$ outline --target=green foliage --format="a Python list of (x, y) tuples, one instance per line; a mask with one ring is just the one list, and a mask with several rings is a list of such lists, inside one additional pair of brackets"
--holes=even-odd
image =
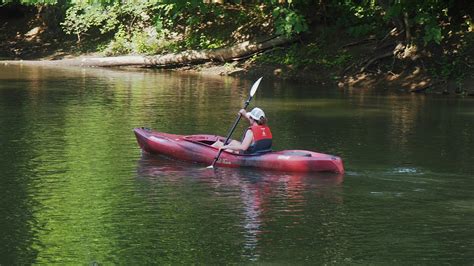
[(127, 54), (131, 52), (132, 50), (131, 48), (129, 39), (126, 33), (123, 29), (120, 29), (115, 35), (113, 40), (107, 45), (103, 51), (106, 55), (110, 55)]
[(213, 49), (222, 47), (224, 43), (224, 41), (216, 38), (211, 37), (201, 33), (202, 34), (193, 34), (188, 37), (185, 41), (185, 47), (191, 47), (201, 49)]
[(343, 67), (352, 57), (348, 54), (342, 51), (335, 51), (335, 54), (331, 55), (326, 53), (327, 48), (324, 49), (316, 43), (311, 43), (304, 46), (297, 44), (292, 45), (291, 47), (278, 49), (271, 53), (258, 56), (253, 60), (260, 62), (290, 66), (295, 69), (312, 68), (319, 68), (321, 67), (326, 68)]
[(435, 14), (424, 11), (417, 14), (414, 18), (414, 22), (425, 27), (423, 27), (424, 33), (423, 40), (425, 44), (425, 45), (432, 41), (438, 44), (440, 44), (443, 38), (442, 34), (442, 30), (438, 22), (438, 18)]
[(375, 31), (375, 29), (374, 25), (370, 24), (361, 24), (359, 25), (351, 26), (347, 28), (347, 31), (351, 36), (359, 38), (359, 37), (366, 36)]
[[(469, 4), (450, 0), (362, 0), (358, 1), (342, 0), (313, 1), (309, 0), (288, 0), (283, 4), (276, 0), (252, 1), (225, 1), (225, 5), (206, 3), (202, 0), (175, 1), (171, 0), (135, 1), (116, 1), (112, 0), (98, 1), (68, 0), (64, 1), (52, 0), (0, 0), (0, 3), (21, 3), (27, 5), (59, 4), (70, 7), (66, 12), (66, 20), (61, 24), (67, 33), (76, 35), (79, 40), (95, 31), (102, 33), (117, 33), (120, 28), (124, 26), (129, 39), (133, 32), (140, 31), (153, 24), (158, 32), (165, 31), (163, 37), (172, 32), (184, 35), (185, 39), (189, 38), (192, 40), (180, 42), (183, 49), (206, 47), (217, 47), (225, 44), (232, 30), (244, 25), (248, 25), (251, 20), (257, 21), (262, 17), (272, 17), (273, 32), (291, 37), (309, 31), (309, 23), (317, 23), (322, 16), (326, 22), (329, 21), (344, 27), (354, 38), (385, 31), (395, 23), (400, 28), (406, 20), (415, 40), (420, 40), (427, 45), (431, 43), (440, 44), (450, 31), (444, 28), (452, 22), (450, 11), (462, 5), (468, 8)], [(472, 8), (464, 10), (455, 10), (456, 19), (466, 20), (472, 17)], [(234, 23), (227, 33), (224, 23), (228, 26)], [(240, 10), (237, 15), (229, 10)], [(249, 11), (260, 10), (261, 14)], [(208, 32), (211, 27), (218, 30)], [(226, 35), (215, 38), (220, 34)]]
[(106, 46), (101, 49), (106, 55), (117, 55), (133, 53), (142, 54), (158, 54), (170, 49), (171, 43), (165, 38), (159, 35), (155, 28), (149, 26), (146, 30), (142, 31), (135, 31), (129, 34), (123, 29), (119, 30), (114, 36), (113, 40)]
[(342, 28), (346, 29), (347, 33), (352, 36), (357, 38), (365, 36), (383, 31), (383, 27), (384, 23), (382, 19), (380, 6), (376, 5), (375, 1), (367, 1), (367, 0), (355, 2), (355, 1), (335, 1), (331, 1), (331, 16), (338, 19), (336, 19), (335, 24)]
[(109, 15), (108, 10), (99, 5), (91, 5), (83, 3), (80, 3), (69, 8), (66, 12), (66, 17), (65, 22), (61, 23), (66, 33), (71, 34), (75, 34), (79, 42), (81, 41), (81, 37), (94, 28), (99, 28), (102, 34), (111, 30), (112, 27), (110, 25), (116, 21), (116, 17), (114, 13)]
[(429, 71), (435, 80), (444, 81), (455, 81), (459, 87), (462, 87), (462, 83), (467, 74), (473, 73), (465, 70), (472, 68), (471, 62), (474, 61), (473, 53), (474, 49), (474, 32), (468, 32), (465, 37), (461, 42), (455, 44), (455, 47), (451, 47), (445, 50), (444, 54), (440, 56), (436, 59), (435, 64), (433, 64), (429, 67)]
[(274, 18), (275, 28), (277, 34), (284, 35), (288, 37), (308, 31), (308, 26), (304, 17), (299, 13), (295, 10), (289, 8), (283, 7), (279, 7), (274, 8), (272, 13)]
[(39, 5), (37, 4), (46, 5), (53, 5), (58, 4), (59, 1), (57, 0), (0, 0), (0, 7), (4, 4), (19, 3), (23, 5)]
[(438, 65), (433, 67), (429, 69), (430, 73), (435, 80), (442, 81), (447, 81), (451, 80), (455, 82), (458, 87), (462, 87), (463, 81), (466, 75), (465, 68), (464, 60), (459, 57), (453, 57), (455, 58), (449, 57), (444, 56), (438, 59)]
[(438, 26), (434, 24), (429, 24), (425, 26), (424, 31), (425, 29), (425, 34), (423, 37), (423, 38), (425, 45), (432, 41), (438, 44), (440, 44), (442, 39), (443, 39), (441, 27)]
[(385, 16), (386, 21), (396, 19), (400, 20), (405, 20), (409, 23), (404, 27), (408, 26), (413, 31), (418, 34), (418, 37), (422, 39), (425, 45), (433, 42), (439, 45), (444, 38), (441, 24), (443, 21), (447, 21), (447, 12), (451, 4), (451, 1), (428, 0), (421, 1), (396, 0), (388, 9)]
[(75, 34), (80, 42), (83, 36), (97, 32), (101, 34), (112, 32), (113, 39), (104, 51), (108, 54), (141, 53), (147, 54), (156, 52), (160, 50), (160, 41), (158, 37), (164, 37), (164, 28), (154, 20), (154, 13), (157, 7), (149, 2), (142, 1), (138, 2), (121, 4), (116, 2), (109, 5), (93, 4), (87, 4), (81, 0), (67, 8), (65, 21), (62, 24), (64, 31), (69, 34)]
[[(463, 59), (472, 49), (463, 50), (474, 42), (466, 37), (466, 32), (473, 33), (472, 8), (468, 2), (447, 0), (327, 0), (323, 1), (301, 0), (288, 0), (283, 3), (276, 0), (250, 1), (227, 1), (223, 4), (206, 3), (202, 0), (175, 1), (177, 0), (96, 1), (68, 0), (64, 1), (48, 0), (0, 0), (0, 3), (21, 3), (32, 5), (57, 4), (65, 8), (65, 21), (61, 24), (65, 32), (75, 35), (85, 48), (88, 40), (103, 42), (107, 41), (109, 45), (101, 45), (101, 50), (110, 55), (134, 53), (145, 54), (154, 54), (166, 52), (177, 52), (190, 49), (214, 49), (224, 47), (252, 37), (278, 34), (293, 38), (299, 34), (302, 40), (307, 41), (305, 33), (318, 34), (319, 42), (306, 45), (297, 44), (286, 49), (280, 49), (255, 57), (258, 61), (287, 65), (297, 69), (309, 67), (339, 68), (347, 64), (351, 57), (348, 53), (324, 45), (324, 40), (335, 39), (331, 36), (325, 36), (325, 29), (336, 28), (331, 34), (338, 34), (342, 31), (359, 39), (375, 36), (382, 38), (396, 26), (400, 34), (404, 29), (406, 34), (390, 37), (386, 41), (394, 41), (393, 38), (420, 47), (424, 44), (428, 52), (437, 51), (436, 56), (444, 53), (443, 66), (434, 68), (433, 72), (441, 79), (462, 76)], [(458, 53), (449, 54), (444, 51), (459, 50)], [(447, 46), (451, 42), (456, 42), (457, 46)]]
[[(206, 4), (202, 1), (192, 1), (184, 3), (178, 2), (173, 2), (173, 4), (163, 4), (160, 8), (159, 18), (163, 27), (169, 30), (182, 35), (183, 39), (178, 41), (177, 45), (181, 50), (190, 49), (210, 49), (219, 48), (231, 42), (230, 36), (233, 28), (237, 28), (242, 17), (242, 10), (238, 10), (236, 15), (234, 9), (227, 9), (221, 5)], [(248, 15), (245, 16), (249, 19)]]
[[(150, 54), (163, 52), (165, 50), (174, 51), (178, 51), (186, 49), (212, 49), (224, 46), (224, 38), (220, 38), (215, 34), (207, 34), (202, 30), (202, 26), (209, 20), (213, 20), (217, 17), (224, 17), (219, 6), (211, 8), (199, 1), (180, 2), (168, 1), (163, 2), (152, 4), (148, 2), (140, 2), (132, 4), (119, 4), (115, 3), (112, 7), (104, 6), (102, 8), (107, 10), (110, 15), (116, 18), (113, 22), (108, 24), (98, 24), (102, 32), (110, 31), (115, 32), (113, 39), (108, 47), (103, 51), (107, 54), (118, 54), (129, 53)], [(85, 27), (83, 33), (89, 29)], [(76, 17), (70, 16), (76, 21)]]

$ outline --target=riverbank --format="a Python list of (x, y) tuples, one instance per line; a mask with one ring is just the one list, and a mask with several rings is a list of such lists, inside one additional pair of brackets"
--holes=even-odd
[[(220, 54), (215, 55), (215, 50), (199, 50), (149, 55), (135, 54), (113, 57), (122, 60), (135, 59), (126, 67), (154, 67), (199, 73), (206, 75), (223, 75), (254, 78), (260, 76), (271, 76), (276, 79), (282, 79), (291, 81), (326, 85), (331, 84), (344, 89), (365, 90), (369, 89), (398, 91), (416, 93), (428, 93), (458, 95), (474, 95), (474, 70), (470, 63), (474, 50), (467, 53), (466, 60), (457, 62), (437, 61), (437, 54), (431, 50), (410, 45), (403, 45), (403, 32), (391, 31), (382, 38), (371, 36), (354, 37), (347, 34), (345, 30), (325, 26), (312, 28), (308, 33), (302, 34), (291, 41), (281, 42), (247, 52), (224, 60)], [(65, 34), (54, 22), (47, 25), (32, 16), (33, 12), (28, 16), (12, 17), (4, 16), (0, 21), (0, 58), (4, 64), (24, 64), (70, 66), (86, 66), (102, 66), (101, 62), (112, 59), (105, 52), (98, 49), (107, 37), (102, 35), (89, 36), (81, 42), (72, 36)], [(248, 41), (257, 39), (255, 35), (242, 38), (241, 50), (256, 44)], [(156, 64), (163, 57), (174, 58), (184, 54), (178, 62)], [(186, 61), (190, 52), (202, 56), (202, 59)], [(220, 48), (225, 52), (231, 51), (233, 46)]]
[[(432, 94), (455, 95), (474, 96), (474, 78), (465, 79), (461, 89), (455, 81), (441, 82), (434, 82), (432, 77), (427, 73), (419, 68), (403, 71), (397, 74), (392, 72), (384, 73), (362, 73), (341, 77), (334, 77), (335, 73), (331, 73), (323, 70), (295, 70), (290, 66), (250, 62), (246, 60), (227, 63), (219, 63), (211, 62), (200, 64), (181, 66), (176, 66), (168, 69), (176, 71), (189, 72), (205, 75), (228, 76), (247, 78), (255, 78), (263, 76), (300, 83), (310, 83), (316, 85), (324, 85), (333, 84), (341, 89), (362, 90), (376, 90), (393, 91), (413, 93), (427, 93)], [(106, 58), (99, 54), (91, 54), (83, 55), (69, 54), (61, 51), (56, 54), (61, 59), (51, 59), (51, 55), (49, 55), (32, 60), (6, 60), (0, 61), (0, 64), (14, 64), (31, 65), (54, 66), (69, 66), (83, 67), (80, 62), (93, 59), (99, 61)]]
[[(205, 75), (228, 76), (247, 78), (255, 78), (261, 76), (272, 77), (276, 79), (288, 80), (293, 82), (310, 83), (317, 85), (322, 85), (333, 84), (342, 89), (366, 90), (369, 89), (417, 93), (428, 93), (450, 95), (459, 95), (474, 96), (474, 79), (470, 79), (465, 81), (464, 85), (466, 89), (462, 91), (455, 82), (433, 84), (430, 76), (425, 73), (415, 71), (411, 73), (406, 73), (397, 74), (393, 73), (377, 74), (361, 74), (354, 76), (344, 77), (344, 79), (335, 80), (328, 77), (326, 73), (314, 71), (299, 71), (296, 73), (290, 70), (285, 66), (281, 66), (265, 64), (253, 64), (246, 62), (235, 62), (230, 64), (222, 64), (210, 63), (188, 66), (183, 66), (172, 68), (175, 71), (191, 72)], [(63, 66), (80, 66), (76, 64), (71, 65), (60, 60), (50, 60), (45, 57), (38, 60), (34, 60), (0, 61), (0, 64), (20, 64), (24, 65)], [(77, 56), (66, 55), (67, 60), (75, 60), (80, 61), (84, 59), (84, 56)], [(98, 59), (101, 57), (93, 57)]]

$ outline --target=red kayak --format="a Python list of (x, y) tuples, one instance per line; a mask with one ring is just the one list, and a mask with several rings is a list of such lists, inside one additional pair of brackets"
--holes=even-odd
[[(343, 174), (344, 170), (341, 158), (336, 156), (304, 150), (285, 150), (281, 151), (273, 151), (262, 154), (239, 154), (223, 151), (216, 165), (222, 167), (253, 167), (261, 169), (295, 172), (331, 172)], [(180, 160), (201, 163), (211, 165), (219, 150), (211, 145), (217, 140), (225, 141), (224, 137), (212, 135), (190, 135), (186, 136), (152, 131), (144, 128), (136, 128), (134, 131), (140, 148), (145, 152), (155, 154), (160, 154)]]

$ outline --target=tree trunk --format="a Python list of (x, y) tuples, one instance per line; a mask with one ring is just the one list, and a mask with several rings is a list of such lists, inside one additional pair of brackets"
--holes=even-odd
[[(385, 12), (388, 12), (390, 9), (392, 4), (390, 0), (377, 0), (377, 2), (382, 8)], [(395, 17), (391, 19), (395, 26), (401, 31), (404, 29), (404, 24), (400, 18), (401, 17)]]
[(274, 38), (265, 40), (261, 42), (252, 43), (247, 41), (228, 48), (223, 48), (212, 50), (194, 51), (194, 50), (182, 52), (177, 54), (170, 54), (150, 56), (124, 56), (112, 57), (90, 58), (68, 59), (44, 62), (38, 61), (34, 62), (22, 61), (23, 64), (49, 64), (75, 66), (102, 67), (134, 66), (151, 67), (161, 67), (161, 68), (192, 64), (197, 64), (212, 61), (216, 61), (225, 62), (239, 59), (274, 47), (283, 45), (293, 41), (280, 36)]
[(410, 26), (408, 13), (406, 12), (404, 12), (403, 15), (403, 19), (404, 23), (405, 33), (406, 43), (411, 43), (411, 39), (412, 39)]

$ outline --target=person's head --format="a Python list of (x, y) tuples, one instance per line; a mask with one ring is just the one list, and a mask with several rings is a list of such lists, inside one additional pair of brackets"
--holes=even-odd
[(261, 109), (257, 107), (255, 108), (253, 108), (252, 111), (247, 113), (248, 118), (249, 118), (256, 122), (257, 124), (262, 125), (266, 124), (267, 122), (267, 120), (265, 114), (262, 109)]

